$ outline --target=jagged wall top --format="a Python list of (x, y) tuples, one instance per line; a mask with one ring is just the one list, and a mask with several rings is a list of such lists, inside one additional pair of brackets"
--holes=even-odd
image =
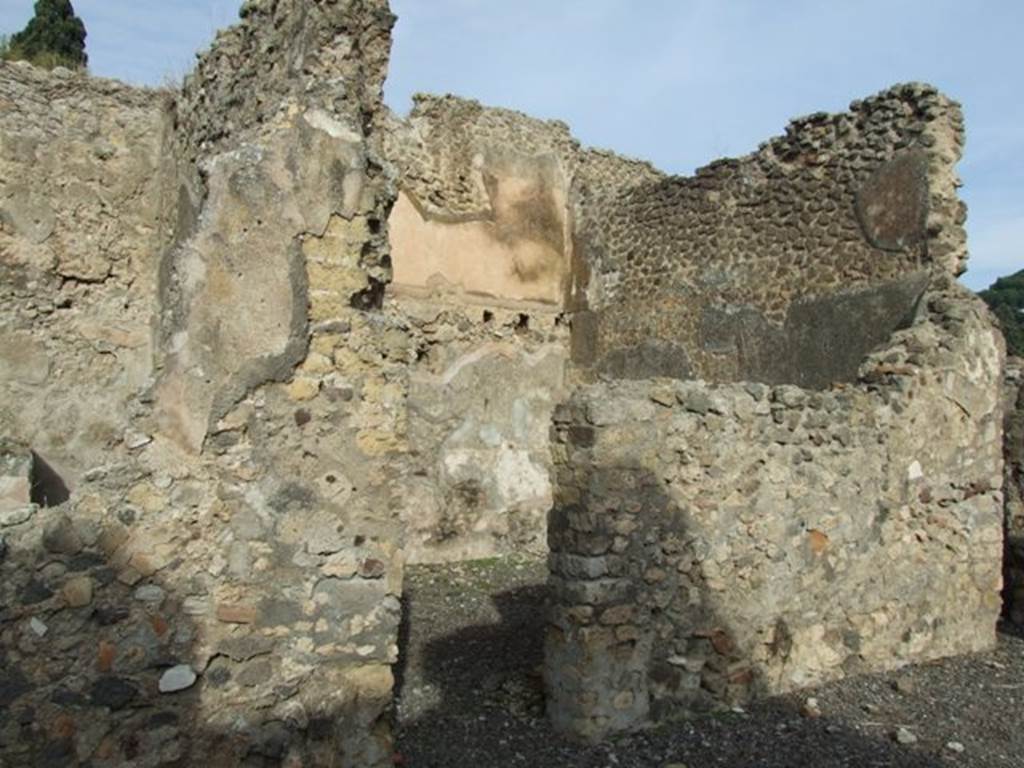
[(400, 193), (389, 223), (395, 289), (421, 294), (454, 293), (470, 301), (532, 301), (553, 309), (571, 307), (586, 278), (584, 265), (574, 263), (574, 221), (582, 217), (584, 207), (628, 188), (664, 177), (648, 163), (581, 146), (564, 122), (534, 118), (512, 110), (486, 107), (476, 101), (453, 96), (416, 95), (410, 115), (405, 121), (390, 115), (384, 137), (384, 155), (396, 166)]
[(558, 120), (541, 120), (514, 110), (485, 106), (474, 100), (452, 95), (416, 94), (408, 120), (391, 119), (386, 138), (387, 156), (400, 167), (402, 188), (417, 197), (419, 203), (431, 212), (449, 218), (472, 216), (489, 209), (491, 203), (481, 171), (497, 153), (525, 157), (549, 156), (555, 159), (568, 184), (579, 175), (589, 181), (615, 189), (644, 181), (653, 181), (664, 176), (648, 162), (624, 157), (608, 151), (582, 147), (566, 123)]
[(957, 197), (955, 168), (964, 139), (960, 107), (927, 84), (905, 84), (852, 104), (849, 112), (833, 115), (819, 113), (793, 121), (783, 136), (770, 140), (745, 158), (718, 160), (690, 177), (671, 177), (629, 189), (602, 206), (591, 206), (583, 226), (586, 261), (594, 276), (588, 298), (597, 322), (576, 323), (580, 363), (595, 360), (611, 374), (691, 376), (725, 380), (751, 379), (819, 386), (851, 377), (864, 354), (907, 321), (928, 278), (960, 274), (966, 261), (965, 209)]
[(219, 32), (212, 46), (200, 56), (194, 72), (186, 78), (177, 106), (183, 144), (193, 158), (212, 146), (257, 130), (291, 101), (301, 100), (334, 114), (352, 118), (360, 125), (374, 120), (380, 104), (390, 48), (390, 32), (395, 20), (386, 0), (248, 0), (240, 10), (241, 23)]

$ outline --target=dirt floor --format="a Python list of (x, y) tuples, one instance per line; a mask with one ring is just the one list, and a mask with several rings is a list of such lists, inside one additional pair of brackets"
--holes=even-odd
[[(396, 764), (410, 768), (498, 768), (520, 766), (535, 768), (652, 768), (843, 766), (954, 766), (1024, 768), (1024, 636), (1003, 628), (993, 652), (928, 664), (894, 673), (850, 679), (754, 704), (739, 710), (629, 735), (598, 746), (580, 746), (555, 736), (544, 718), (541, 677), (546, 568), (543, 562), (519, 558), (436, 567), (414, 567), (407, 572), (405, 613), (395, 715), (397, 735)], [(815, 699), (821, 716), (803, 715), (809, 698)]]

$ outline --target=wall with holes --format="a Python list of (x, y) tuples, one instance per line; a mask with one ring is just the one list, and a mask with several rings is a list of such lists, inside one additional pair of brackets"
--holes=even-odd
[(651, 165), (580, 147), (563, 122), (539, 120), (510, 110), (486, 107), (468, 99), (419, 95), (407, 119), (388, 116), (384, 150), (397, 171), (397, 198), (387, 221), (393, 278), (386, 288), (384, 304), (404, 318), (403, 327), (411, 335), (417, 354), (409, 374), (408, 429), (419, 463), (404, 491), (411, 501), (405, 520), (406, 551), (411, 559), (428, 561), (485, 556), (504, 551), (545, 551), (546, 516), (551, 504), (550, 419), (554, 405), (566, 396), (574, 373), (569, 366), (571, 316), (588, 288), (589, 272), (579, 258), (575, 224), (585, 206), (628, 186), (662, 177)]

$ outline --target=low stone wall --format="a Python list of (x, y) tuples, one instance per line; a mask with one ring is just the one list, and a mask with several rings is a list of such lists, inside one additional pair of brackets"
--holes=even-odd
[(1020, 626), (1024, 626), (1024, 359), (1012, 358), (1008, 361), (1004, 392), (1006, 410), (1004, 440), (1005, 475), (1004, 494), (1006, 533), (1004, 564), (1004, 605), (1006, 618)]
[(601, 383), (582, 388), (556, 416), (556, 501), (549, 527), (554, 605), (546, 655), (550, 715), (561, 730), (587, 739), (634, 728), (676, 712), (700, 710), (852, 674), (986, 648), (993, 644), (999, 607), (1001, 535), (1001, 343), (981, 303), (952, 285), (942, 293), (930, 293), (918, 322), (865, 362), (858, 385), (816, 393), (788, 385), (687, 383), (667, 379)]

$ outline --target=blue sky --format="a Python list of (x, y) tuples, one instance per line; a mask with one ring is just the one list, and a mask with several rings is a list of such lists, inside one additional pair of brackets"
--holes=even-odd
[[(1024, 268), (1024, 51), (1019, 39), (1024, 27), (1024, 2), (1017, 0), (667, 0), (391, 0), (399, 19), (386, 95), (390, 106), (405, 113), (413, 91), (451, 92), (540, 116), (564, 119), (583, 142), (648, 159), (664, 170), (686, 174), (717, 157), (746, 154), (763, 140), (782, 131), (789, 118), (819, 110), (836, 111), (893, 83), (914, 80), (929, 81), (964, 104), (969, 141), (960, 169), (970, 213), (971, 262), (965, 282), (975, 288), (985, 287), (997, 276)], [(208, 44), (217, 28), (235, 21), (239, 0), (72, 0), (88, 31), (87, 46), (93, 73), (138, 83), (159, 84), (189, 72), (195, 51)], [(32, 14), (32, 0), (0, 0), (0, 31), (19, 30)]]

